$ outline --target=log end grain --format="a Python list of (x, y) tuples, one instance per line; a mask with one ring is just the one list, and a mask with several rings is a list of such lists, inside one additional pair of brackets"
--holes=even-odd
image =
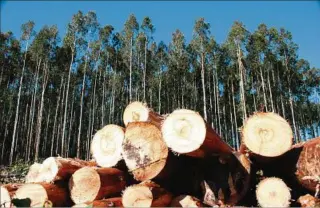
[(205, 139), (206, 135), (206, 125), (203, 119), (197, 112), (191, 110), (183, 109), (179, 109), (181, 110), (176, 110), (172, 112), (169, 116), (167, 116), (162, 125), (162, 129), (163, 138), (166, 143), (168, 147), (172, 149), (172, 151), (183, 154), (186, 153), (190, 153), (200, 148)]
[(290, 205), (291, 195), (290, 190), (287, 186), (281, 179), (273, 177), (268, 178), (264, 179), (257, 185), (256, 194), (257, 200), (260, 206), (265, 207), (289, 207)]
[(39, 184), (25, 184), (17, 190), (14, 197), (12, 198), (23, 199), (29, 198), (31, 201), (30, 207), (42, 207), (48, 199), (48, 196), (46, 191), (44, 187)]
[(122, 197), (122, 203), (124, 207), (151, 207), (153, 199), (153, 196), (151, 191), (148, 186), (135, 185), (133, 186), (131, 186), (124, 190)]
[(42, 181), (41, 174), (42, 164), (35, 162), (35, 163), (31, 165), (26, 176), (25, 181), (27, 183), (40, 182)]
[(244, 124), (242, 131), (242, 138), (243, 142), (248, 149), (254, 153), (262, 156), (269, 157), (274, 157), (279, 156), (290, 150), (293, 140), (293, 133), (291, 128), (287, 121), (277, 114), (269, 112), (267, 113), (259, 112), (248, 118)]
[(93, 157), (96, 161), (99, 166), (104, 167), (112, 167), (116, 165), (122, 158), (121, 151), (121, 147), (124, 137), (124, 129), (121, 127), (117, 125), (109, 124), (111, 125), (107, 125), (98, 131), (94, 136), (91, 145), (91, 152)]
[(136, 101), (135, 102), (131, 102), (125, 109), (123, 115), (123, 120), (126, 127), (130, 122), (143, 121), (148, 121), (149, 117), (149, 109), (146, 104)]
[(204, 207), (200, 200), (195, 197), (188, 195), (180, 195), (176, 197), (172, 200), (172, 201), (170, 205), (172, 207)]
[(0, 186), (0, 204), (2, 208), (2, 206), (6, 207), (10, 207), (11, 203), (11, 199), (9, 191), (4, 187), (2, 186)]

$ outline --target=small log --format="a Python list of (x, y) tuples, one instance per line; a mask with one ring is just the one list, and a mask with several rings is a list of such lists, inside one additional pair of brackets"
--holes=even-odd
[(227, 143), (223, 141), (219, 135), (208, 125), (206, 124), (204, 120), (197, 112), (191, 110), (183, 109), (172, 111), (172, 113), (164, 120), (161, 130), (163, 135), (163, 138), (169, 148), (173, 151), (180, 154), (186, 154), (190, 156), (197, 157), (202, 157), (209, 156), (214, 153), (230, 153), (234, 150)]
[(250, 162), (246, 156), (242, 154), (237, 152), (233, 152), (232, 154), (225, 154), (218, 157), (212, 157), (205, 159), (207, 160), (204, 164), (205, 166), (203, 170), (204, 174), (204, 181), (202, 181), (201, 186), (204, 198), (203, 199), (204, 203), (212, 206), (217, 205), (221, 206), (226, 204), (232, 206), (236, 205), (246, 194), (250, 186), (250, 179), (251, 167)]
[(89, 203), (77, 204), (72, 207), (77, 207), (81, 208), (86, 207), (91, 205), (93, 207), (123, 207), (122, 202), (122, 198), (120, 197), (113, 197), (115, 198), (110, 198), (106, 199), (96, 200), (92, 202)]
[(69, 181), (69, 187), (71, 198), (75, 204), (79, 204), (86, 203), (101, 199), (105, 197), (109, 197), (119, 193), (124, 189), (126, 184), (125, 177), (123, 172), (115, 168), (103, 168), (83, 167), (75, 172), (72, 176)]
[(139, 184), (130, 186), (123, 192), (122, 199), (122, 203), (124, 207), (165, 207), (169, 205), (172, 199), (172, 194), (167, 191), (163, 188), (162, 188), (157, 184), (153, 182), (149, 181), (146, 181)]
[(205, 207), (205, 206), (198, 198), (188, 195), (180, 195), (176, 197), (171, 201), (170, 207)]
[(302, 148), (302, 150), (299, 156), (296, 167), (297, 168), (296, 175), (297, 178), (301, 185), (308, 189), (308, 190), (313, 192), (320, 193), (320, 137), (317, 137), (305, 142), (295, 145), (294, 148)]
[(168, 149), (162, 138), (161, 131), (154, 125), (150, 123), (146, 122), (132, 122), (128, 124), (126, 129), (125, 136), (122, 146), (122, 154), (126, 164), (129, 170), (133, 175), (135, 179), (139, 181), (143, 181), (154, 178), (160, 175), (160, 173), (164, 175), (166, 165), (168, 156)]
[(51, 157), (50, 157), (43, 161), (43, 163), (39, 166), (38, 164), (32, 168), (31, 167), (28, 174), (32, 175), (32, 174), (36, 169), (37, 173), (33, 175), (37, 175), (36, 177), (27, 177), (28, 179), (27, 183), (40, 182), (52, 182), (62, 180), (68, 180), (75, 171), (83, 167), (88, 166), (96, 166), (96, 163), (93, 161), (86, 161), (74, 158)]
[(13, 198), (16, 199), (24, 199), (29, 198), (31, 201), (31, 207), (42, 207), (46, 204), (52, 204), (52, 206), (59, 207), (64, 207), (72, 205), (72, 203), (70, 199), (68, 189), (64, 184), (60, 183), (53, 184), (49, 183), (36, 183), (32, 184), (25, 184), (20, 187), (16, 192)]
[(320, 199), (313, 196), (309, 194), (307, 194), (298, 198), (298, 203), (302, 204), (301, 205), (301, 207), (320, 207)]
[(256, 193), (257, 200), (260, 206), (263, 207), (289, 207), (290, 205), (291, 195), (290, 190), (286, 184), (280, 179), (275, 177), (264, 178), (257, 186)]
[(258, 156), (263, 157), (271, 158), (279, 156), (290, 150), (293, 142), (293, 133), (291, 128), (287, 121), (277, 114), (269, 112), (268, 113), (260, 112), (256, 113), (247, 119), (244, 124), (242, 130), (242, 141), (245, 146), (240, 150), (243, 152), (244, 147), (248, 148), (251, 152)]
[(153, 124), (159, 128), (161, 128), (161, 124), (163, 120), (163, 116), (153, 111), (149, 108), (147, 106), (145, 103), (134, 101), (136, 102), (132, 102), (125, 108), (123, 116), (123, 121), (126, 127), (130, 122), (139, 122), (137, 121), (145, 122), (149, 122)]
[(93, 157), (96, 161), (99, 166), (104, 167), (112, 167), (116, 165), (122, 158), (121, 151), (122, 147), (121, 147), (124, 137), (124, 128), (121, 127), (117, 125), (109, 124), (104, 127), (98, 131), (95, 134), (91, 143), (91, 152)]
[(41, 182), (40, 174), (42, 166), (42, 164), (36, 162), (30, 166), (27, 174), (25, 178), (25, 182), (28, 183), (37, 182)]

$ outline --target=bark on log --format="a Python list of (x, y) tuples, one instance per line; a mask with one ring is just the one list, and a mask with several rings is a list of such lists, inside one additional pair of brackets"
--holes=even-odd
[[(277, 114), (269, 112), (268, 113), (260, 112), (256, 113), (247, 119), (244, 124), (242, 130), (242, 141), (245, 147), (249, 149), (251, 153), (261, 157), (271, 158), (276, 157), (282, 155), (290, 149), (292, 145), (293, 141), (293, 133), (291, 128), (287, 121)], [(242, 152), (245, 150), (242, 147)]]
[(40, 172), (42, 167), (42, 164), (36, 162), (30, 166), (27, 174), (25, 180), (26, 183), (39, 182), (41, 182), (40, 176)]
[(297, 170), (296, 172), (296, 176), (301, 185), (308, 189), (310, 191), (319, 193), (320, 185), (320, 137), (318, 137), (305, 142), (304, 142), (294, 146), (294, 148), (302, 148), (302, 152), (301, 150), (298, 161), (296, 166)]
[[(44, 160), (42, 164), (34, 164), (34, 167), (29, 169), (27, 180), (28, 178), (27, 183), (42, 182), (52, 182), (62, 180), (68, 180), (74, 172), (83, 167), (88, 166), (96, 166), (96, 162), (92, 161), (86, 161), (74, 158), (51, 157), (50, 157), (45, 160)], [(29, 177), (32, 176), (34, 177)]]
[(14, 198), (21, 199), (29, 198), (31, 201), (31, 207), (42, 207), (46, 204), (49, 203), (48, 204), (52, 203), (52, 206), (59, 207), (64, 207), (72, 205), (69, 194), (67, 186), (61, 183), (52, 184), (50, 183), (36, 183), (32, 184), (25, 184), (20, 187), (16, 192), (14, 196)]
[(166, 117), (162, 125), (161, 129), (163, 136), (163, 138), (167, 145), (171, 150), (180, 154), (186, 154), (190, 156), (197, 157), (202, 157), (209, 156), (215, 153), (230, 153), (234, 150), (227, 143), (223, 141), (219, 135), (208, 125), (206, 124), (204, 120), (197, 112), (191, 110), (183, 109), (173, 111), (170, 115)]
[(19, 188), (24, 184), (11, 183), (13, 184), (9, 184), (1, 185), (0, 188), (1, 189), (0, 196), (0, 207), (4, 206), (5, 207), (10, 207), (11, 205), (11, 200), (13, 197), (18, 188)]
[(139, 122), (137, 121), (144, 122), (149, 122), (153, 124), (159, 128), (160, 129), (161, 128), (161, 124), (164, 118), (163, 116), (155, 112), (151, 109), (147, 107), (147, 104), (140, 102), (135, 101), (135, 102), (130, 103), (126, 108), (123, 115), (123, 121), (126, 127), (130, 122)]
[(205, 166), (203, 170), (204, 174), (204, 179), (201, 184), (202, 191), (204, 196), (203, 199), (204, 203), (212, 206), (215, 205), (229, 205), (233, 206), (237, 204), (246, 194), (250, 186), (250, 179), (251, 167), (250, 162), (246, 156), (242, 154), (237, 152), (233, 152), (232, 154), (225, 154), (218, 157), (212, 157), (207, 159), (207, 162), (204, 163)]
[(95, 134), (91, 143), (91, 152), (93, 157), (96, 161), (99, 166), (104, 167), (112, 167), (116, 165), (122, 158), (121, 151), (122, 147), (121, 147), (124, 137), (124, 128), (121, 127), (117, 125), (116, 125), (111, 124), (107, 125), (101, 129)]
[(290, 190), (287, 186), (281, 179), (274, 177), (264, 178), (257, 186), (256, 193), (257, 200), (258, 202), (261, 207), (289, 207), (290, 205), (291, 195)]
[(81, 208), (86, 207), (92, 205), (92, 207), (123, 207), (122, 202), (122, 198), (120, 197), (116, 197), (112, 198), (104, 199), (100, 200), (96, 200), (92, 202), (87, 203), (79, 204), (74, 205), (73, 207), (77, 207)]
[(310, 195), (311, 194), (307, 194), (298, 198), (298, 203), (302, 204), (301, 205), (301, 207), (306, 207), (310, 208), (311, 207), (320, 207), (320, 199)]
[(130, 186), (123, 192), (122, 199), (122, 203), (124, 207), (165, 207), (169, 205), (172, 199), (172, 194), (167, 191), (159, 186), (159, 185), (153, 182), (149, 181), (146, 181), (139, 184)]
[(110, 197), (121, 192), (125, 187), (126, 183), (125, 176), (123, 172), (115, 168), (103, 168), (83, 167), (75, 172), (72, 176), (69, 181), (69, 187), (71, 198), (75, 204), (79, 204), (86, 203), (101, 199), (105, 197)]
[(122, 145), (122, 154), (126, 164), (129, 170), (133, 175), (135, 179), (139, 181), (143, 181), (154, 178), (162, 174), (164, 175), (166, 170), (166, 165), (168, 157), (168, 149), (162, 138), (161, 131), (154, 125), (150, 123), (146, 122), (130, 122), (127, 127), (125, 134), (125, 138)]
[(180, 195), (176, 197), (171, 201), (170, 207), (205, 207), (205, 206), (198, 198), (188, 195)]

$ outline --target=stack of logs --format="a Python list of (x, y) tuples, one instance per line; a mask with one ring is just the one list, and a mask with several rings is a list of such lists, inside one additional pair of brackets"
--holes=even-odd
[(92, 140), (91, 145), (92, 160), (88, 161), (72, 158), (51, 157), (44, 160), (42, 164), (36, 162), (31, 166), (27, 175), (25, 184), (6, 184), (1, 186), (1, 205), (8, 207), (13, 206), (12, 201), (19, 199), (26, 199), (30, 201), (30, 206), (81, 207), (91, 206), (96, 207), (217, 207), (240, 206), (283, 207), (295, 206), (310, 207), (319, 206), (320, 162), (320, 138), (315, 138), (303, 143), (293, 144), (293, 134), (290, 125), (281, 117), (274, 113), (259, 112), (254, 114), (246, 120), (241, 130), (241, 149), (237, 151), (228, 145), (204, 120), (197, 112), (186, 109), (176, 110), (168, 115), (160, 115), (148, 108), (145, 103), (133, 102), (126, 107), (123, 117), (125, 128), (116, 125), (110, 124), (97, 131)]

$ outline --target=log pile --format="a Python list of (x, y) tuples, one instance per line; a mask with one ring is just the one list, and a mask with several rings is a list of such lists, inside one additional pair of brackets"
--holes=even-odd
[(280, 116), (274, 113), (259, 112), (254, 114), (245, 121), (241, 131), (242, 144), (239, 152), (234, 149), (211, 126), (206, 123), (199, 113), (189, 109), (178, 109), (167, 115), (161, 115), (153, 111), (145, 104), (138, 102), (128, 104), (123, 116), (124, 127), (112, 124), (108, 124), (97, 131), (92, 140), (90, 150), (93, 159), (89, 161), (73, 158), (49, 157), (41, 163), (35, 163), (31, 166), (27, 175), (25, 184), (7, 184), (1, 185), (1, 206), (10, 207), (23, 202), (25, 206), (38, 207), (48, 206), (52, 207), (85, 207), (89, 206), (98, 207), (220, 207), (239, 206), (284, 207), (294, 206), (311, 207), (319, 206), (320, 178), (320, 138), (315, 138), (303, 143), (293, 144), (293, 134), (290, 125)]

